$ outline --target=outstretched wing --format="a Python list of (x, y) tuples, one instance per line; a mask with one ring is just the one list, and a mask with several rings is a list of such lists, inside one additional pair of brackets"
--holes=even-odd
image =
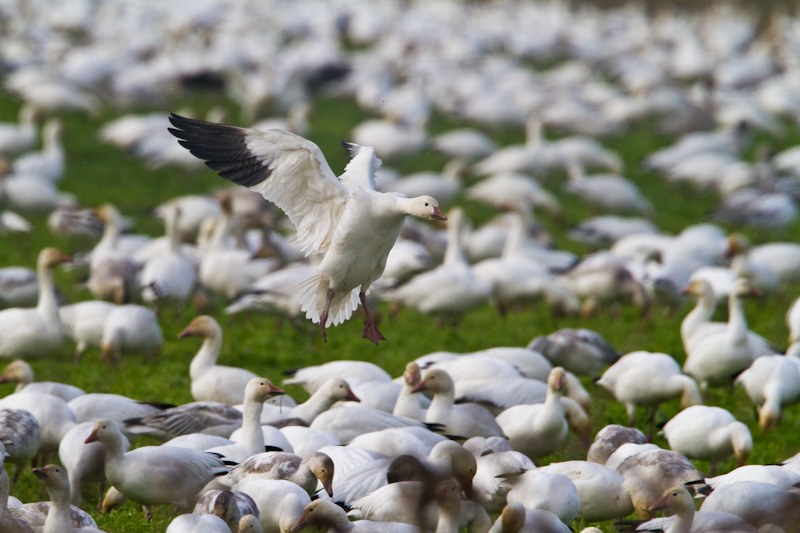
[(191, 119), (172, 114), (169, 119), (173, 126), (169, 131), (179, 139), (179, 143), (225, 179), (259, 192), (266, 199), (273, 202), (285, 212), (296, 228), (296, 242), (306, 255), (317, 252), (325, 252), (329, 246), (348, 197), (348, 191), (335, 176), (317, 145), (299, 136), (279, 130), (259, 131)]

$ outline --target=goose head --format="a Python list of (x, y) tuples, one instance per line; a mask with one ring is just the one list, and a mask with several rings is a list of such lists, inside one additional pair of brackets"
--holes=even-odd
[(93, 442), (101, 442), (107, 444), (117, 442), (121, 443), (122, 435), (118, 426), (113, 420), (107, 419), (101, 419), (95, 423), (91, 432), (85, 441), (86, 445)]
[(248, 514), (240, 518), (238, 525), (238, 533), (263, 533), (262, 527), (258, 518), (252, 514)]
[(34, 379), (34, 374), (29, 364), (21, 360), (16, 360), (8, 365), (2, 375), (0, 375), (0, 384), (5, 383), (18, 383), (24, 385), (32, 383)]
[(213, 318), (207, 315), (201, 315), (192, 320), (188, 326), (178, 334), (178, 338), (195, 337), (207, 338), (221, 335), (221, 329), (217, 321)]
[(246, 385), (244, 393), (245, 402), (251, 401), (257, 403), (262, 403), (273, 396), (285, 394), (285, 391), (273, 385), (271, 381), (266, 378), (261, 377), (257, 377), (251, 379)]
[(360, 402), (360, 400), (353, 392), (349, 385), (344, 379), (338, 378), (331, 378), (323, 384), (323, 385), (319, 390), (322, 395), (327, 397), (334, 401), (351, 401)]
[(403, 377), (406, 384), (413, 387), (418, 384), (421, 379), (421, 372), (418, 364), (412, 361), (407, 364), (403, 374)]
[(694, 511), (694, 505), (692, 497), (686, 488), (679, 486), (675, 486), (668, 489), (649, 507), (649, 511), (664, 510), (668, 510), (674, 513), (681, 510), (690, 508)]
[(93, 211), (96, 217), (105, 224), (111, 224), (118, 225), (121, 218), (120, 212), (118, 210), (115, 206), (109, 203), (104, 203)]
[(764, 294), (755, 287), (745, 278), (737, 278), (734, 282), (730, 293), (740, 298), (753, 297), (760, 297)]
[(333, 498), (333, 492), (332, 485), (334, 473), (334, 464), (331, 458), (326, 454), (319, 452), (315, 452), (306, 459), (309, 468), (315, 476), (322, 484), (324, 489), (329, 497)]
[(681, 293), (692, 296), (696, 298), (710, 297), (713, 296), (713, 290), (709, 282), (703, 279), (695, 279), (688, 286), (681, 290)]
[(71, 262), (72, 258), (68, 255), (55, 248), (49, 247), (51, 248), (46, 248), (41, 251), (38, 260), (38, 266), (45, 268), (51, 268), (63, 263)]
[(724, 254), (725, 258), (732, 258), (737, 256), (746, 254), (750, 247), (750, 243), (743, 235), (737, 234), (731, 234), (726, 239), (726, 248)]
[(46, 489), (52, 500), (61, 500), (59, 501), (69, 500), (70, 489), (69, 485), (69, 481), (66, 470), (61, 466), (53, 464), (49, 464), (41, 468), (34, 468), (33, 473), (38, 479), (42, 480), (45, 485)]
[(549, 390), (556, 392), (562, 392), (564, 387), (566, 370), (562, 367), (554, 367), (550, 372), (547, 382)]
[(440, 210), (438, 202), (436, 199), (430, 196), (420, 196), (407, 200), (407, 205), (406, 209), (408, 214), (415, 217), (428, 220), (447, 220), (447, 216)]
[(526, 511), (523, 505), (519, 502), (514, 502), (506, 505), (501, 514), (502, 531), (520, 531), (525, 523), (526, 515)]
[(441, 369), (432, 369), (426, 373), (425, 378), (414, 386), (412, 390), (415, 393), (425, 391), (435, 395), (436, 393), (448, 392), (452, 393), (454, 390), (454, 383), (450, 375), (445, 371)]

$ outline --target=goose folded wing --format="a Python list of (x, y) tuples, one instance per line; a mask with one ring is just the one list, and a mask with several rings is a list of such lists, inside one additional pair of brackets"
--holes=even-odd
[(258, 192), (266, 199), (273, 202), (285, 212), (296, 228), (296, 241), (306, 255), (325, 252), (329, 246), (348, 197), (348, 191), (333, 173), (318, 146), (312, 142), (293, 134), (278, 130), (261, 131), (211, 123), (187, 118), (172, 114), (169, 119), (174, 127), (168, 130), (194, 155), (205, 162), (208, 167), (218, 172), (223, 178)]

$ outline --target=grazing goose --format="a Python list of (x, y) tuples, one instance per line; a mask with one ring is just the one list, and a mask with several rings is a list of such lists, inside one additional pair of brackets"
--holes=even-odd
[(111, 301), (119, 305), (129, 302), (138, 292), (138, 283), (136, 277), (136, 265), (131, 257), (118, 249), (118, 242), (121, 230), (122, 217), (117, 209), (111, 204), (104, 204), (95, 211), (97, 216), (105, 225), (103, 235), (100, 241), (91, 252), (90, 275), (86, 286), (97, 299)]
[(37, 263), (37, 274), (39, 282), (39, 294), (37, 307), (32, 309), (13, 308), (0, 311), (0, 357), (13, 359), (45, 356), (59, 349), (63, 341), (63, 327), (60, 320), (53, 276), (54, 266), (70, 261), (70, 257), (53, 248), (46, 248), (40, 252)]
[(539, 509), (527, 509), (519, 502), (513, 502), (505, 506), (500, 515), (490, 529), (488, 533), (568, 533), (573, 531), (554, 514), (550, 511)]
[(16, 464), (17, 468), (13, 478), (15, 485), (21, 473), (32, 461), (39, 451), (41, 444), (42, 436), (38, 421), (30, 412), (24, 409), (15, 409), (2, 407), (0, 411), (0, 440), (4, 445), (5, 453), (4, 462)]
[(192, 337), (197, 336), (203, 338), (203, 344), (192, 360), (190, 367), (191, 391), (193, 398), (198, 401), (218, 401), (232, 405), (243, 404), (245, 387), (249, 381), (257, 376), (253, 373), (242, 368), (217, 365), (216, 362), (222, 346), (222, 331), (217, 321), (209, 315), (202, 315), (197, 317), (179, 334), (178, 338)]
[(60, 120), (54, 118), (47, 121), (43, 129), (43, 151), (26, 153), (15, 160), (12, 165), (12, 173), (20, 175), (32, 175), (51, 182), (59, 182), (63, 176), (65, 164), (64, 150), (60, 140), (63, 128)]
[(110, 312), (103, 328), (101, 343), (102, 358), (106, 361), (121, 361), (122, 354), (139, 354), (149, 357), (153, 357), (159, 353), (163, 345), (163, 336), (156, 313), (149, 308), (135, 304), (127, 304), (118, 306)]
[(222, 519), (231, 531), (235, 531), (244, 516), (254, 516), (257, 518), (260, 514), (259, 510), (254, 500), (248, 495), (240, 491), (220, 490), (211, 490), (206, 492), (199, 498), (197, 503), (194, 508), (193, 513), (201, 515), (214, 515)]
[(546, 456), (560, 448), (566, 438), (568, 430), (568, 425), (560, 398), (563, 393), (564, 369), (560, 367), (554, 367), (548, 378), (548, 388), (544, 404), (524, 405), (519, 405), (508, 408), (497, 416), (496, 420), (502, 431), (508, 437), (513, 449), (522, 453), (534, 460)]
[(636, 351), (625, 355), (607, 369), (596, 383), (611, 392), (619, 402), (623, 403), (626, 409), (629, 426), (635, 425), (635, 413), (637, 405), (651, 408), (648, 441), (652, 436), (655, 415), (659, 405), (664, 402), (680, 397), (681, 407), (685, 408), (702, 403), (697, 383), (690, 377), (682, 373), (678, 364), (672, 356), (662, 353), (655, 353), (644, 351)]
[(166, 234), (168, 245), (166, 252), (151, 258), (147, 261), (140, 275), (140, 284), (142, 288), (142, 296), (145, 302), (159, 306), (164, 302), (175, 304), (181, 313), (194, 288), (197, 276), (195, 267), (183, 254), (180, 249), (177, 226), (181, 213), (177, 206), (166, 210), (165, 217)]
[(665, 510), (672, 513), (670, 517), (652, 519), (638, 526), (635, 531), (662, 531), (666, 533), (701, 533), (715, 531), (735, 531), (743, 533), (754, 533), (758, 531), (755, 527), (738, 516), (724, 512), (695, 511), (694, 501), (688, 490), (682, 486), (674, 486), (666, 490), (658, 500), (651, 505), (650, 511)]
[(1, 463), (0, 465), (0, 529), (6, 533), (34, 533), (32, 527), (24, 520), (14, 517), (10, 512), (8, 506), (10, 483), (9, 477)]
[(152, 505), (172, 505), (179, 511), (188, 512), (195, 505), (198, 492), (216, 476), (226, 474), (229, 468), (216, 455), (176, 447), (152, 446), (145, 446), (126, 453), (123, 446), (123, 436), (115, 422), (107, 418), (96, 422), (85, 443), (98, 441), (106, 446), (105, 470), (108, 481), (124, 496), (144, 506), (146, 519), (152, 519)]
[(244, 402), (241, 435), (238, 441), (232, 444), (214, 447), (207, 451), (223, 456), (227, 460), (239, 463), (255, 455), (263, 452), (265, 443), (260, 421), (264, 401), (274, 396), (284, 394), (284, 391), (274, 386), (268, 379), (261, 377), (255, 377), (248, 382), (244, 391)]
[(740, 278), (735, 281), (729, 300), (729, 321), (722, 327), (715, 327), (711, 324), (698, 328), (687, 349), (687, 357), (683, 366), (684, 372), (697, 380), (702, 391), (706, 391), (709, 385), (717, 385), (731, 382), (736, 373), (749, 367), (755, 358), (766, 353), (772, 353), (772, 350), (756, 352), (751, 342), (746, 320), (742, 306), (742, 299), (747, 296), (754, 296), (760, 294), (746, 279)]
[(109, 302), (98, 300), (90, 300), (62, 306), (59, 309), (59, 315), (65, 330), (65, 335), (76, 342), (74, 358), (77, 363), (87, 348), (100, 348), (102, 344), (103, 331), (109, 315), (117, 306)]
[(748, 396), (758, 409), (759, 425), (762, 430), (772, 429), (781, 421), (781, 411), (784, 406), (796, 403), (800, 400), (800, 362), (797, 358), (779, 355), (764, 355), (755, 359), (748, 369), (738, 375), (734, 382), (743, 386)]
[(711, 476), (715, 475), (718, 463), (731, 455), (735, 456), (738, 466), (742, 466), (753, 449), (753, 441), (749, 430), (745, 424), (736, 420), (732, 414), (723, 408), (701, 405), (696, 405), (687, 408), (675, 415), (663, 428), (663, 434), (672, 449), (681, 453), (691, 459), (709, 460), (711, 464)]
[(371, 284), (380, 277), (388, 254), (401, 229), (405, 215), (411, 215), (426, 219), (445, 219), (435, 199), (428, 197), (407, 199), (374, 191), (374, 173), (380, 163), (371, 148), (346, 144), (352, 158), (343, 175), (337, 180), (317, 146), (303, 138), (277, 130), (263, 132), (191, 120), (173, 114), (170, 119), (176, 129), (169, 129), (195, 155), (205, 160), (209, 167), (220, 171), (222, 177), (257, 191), (283, 209), (297, 228), (297, 241), (305, 253), (325, 253), (315, 275), (303, 288), (301, 302), (307, 317), (320, 325), (324, 340), (326, 327), (339, 324), (350, 318), (360, 299), (367, 315), (363, 336), (376, 343), (382, 338), (366, 305), (366, 292)]
[[(102, 533), (90, 516), (79, 509), (70, 507), (70, 486), (66, 470), (58, 465), (51, 464), (41, 468), (34, 468), (33, 473), (44, 483), (51, 500), (46, 512), (47, 517), (41, 529), (41, 533)], [(76, 523), (75, 518), (76, 509), (81, 514), (81, 521)]]
[(34, 382), (34, 374), (30, 365), (26, 362), (22, 360), (17, 360), (11, 362), (6, 368), (0, 376), (0, 383), (16, 383), (15, 393), (24, 390), (31, 392), (38, 392), (50, 394), (58, 397), (68, 402), (78, 396), (85, 394), (83, 390), (77, 387), (67, 384), (56, 382)]
[(462, 404), (454, 404), (454, 394), (455, 388), (453, 380), (447, 372), (441, 369), (432, 369), (426, 373), (423, 379), (413, 388), (411, 392), (429, 392), (432, 396), (432, 401), (426, 412), (425, 420), (426, 424), (437, 424), (443, 426), (442, 431), (446, 434), (469, 438), (475, 436), (487, 437), (492, 436), (504, 436), (501, 428), (495, 420), (491, 412), (482, 406), (468, 403)]
[(436, 315), (442, 317), (458, 317), (488, 301), (492, 293), (492, 287), (475, 276), (465, 257), (463, 248), (464, 216), (461, 208), (454, 208), (450, 213), (450, 219), (448, 225), (448, 243), (443, 264), (432, 270), (420, 274), (401, 286), (384, 292), (382, 297), (388, 301), (397, 302), (423, 313)]

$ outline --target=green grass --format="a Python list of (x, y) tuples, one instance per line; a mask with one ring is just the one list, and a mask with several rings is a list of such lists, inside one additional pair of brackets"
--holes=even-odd
[[(381, 328), (389, 340), (377, 347), (361, 338), (361, 321), (358, 317), (328, 332), (328, 344), (322, 343), (315, 325), (299, 332), (284, 320), (256, 315), (228, 317), (222, 314), (222, 302), (215, 302), (210, 313), (220, 321), (225, 335), (221, 364), (246, 367), (279, 383), (285, 370), (341, 359), (374, 361), (393, 375), (399, 375), (408, 360), (436, 350), (463, 352), (496, 346), (521, 346), (536, 336), (565, 327), (583, 327), (597, 330), (623, 353), (640, 349), (665, 352), (684, 360), (678, 327), (690, 304), (669, 315), (657, 309), (642, 318), (631, 308), (622, 308), (618, 317), (606, 311), (593, 318), (555, 318), (543, 306), (519, 310), (502, 319), (489, 305), (468, 314), (457, 327), (439, 327), (434, 319), (404, 309), (392, 320), (385, 305), (379, 308), (384, 319)], [(66, 131), (67, 175), (60, 188), (75, 194), (85, 205), (94, 206), (104, 202), (114, 202), (124, 214), (135, 217), (134, 231), (160, 236), (163, 228), (148, 215), (151, 207), (176, 195), (210, 192), (227, 184), (207, 169), (193, 173), (174, 169), (148, 170), (140, 161), (98, 141), (98, 128), (117, 114), (108, 110), (95, 120), (76, 114), (63, 114)], [(72, 363), (72, 345), (67, 342), (57, 356), (31, 361), (38, 379), (65, 381), (91, 392), (113, 392), (144, 400), (178, 403), (190, 402), (188, 365), (200, 342), (175, 338), (196, 313), (191, 308), (181, 317), (167, 311), (161, 318), (166, 344), (156, 361), (131, 356), (119, 365), (104, 364), (95, 350), (87, 352), (78, 367)], [(669, 185), (664, 179), (641, 170), (640, 161), (649, 153), (670, 141), (653, 133), (648, 124), (637, 125), (625, 135), (607, 141), (625, 157), (626, 175), (635, 180), (656, 204), (658, 226), (669, 232), (677, 232), (689, 224), (706, 219), (717, 201), (711, 194)], [(750, 463), (772, 463), (795, 453), (799, 436), (797, 408), (788, 408), (780, 427), (764, 435), (758, 428), (752, 406), (741, 390), (714, 389), (708, 403), (725, 407), (750, 426), (756, 444)], [(352, 102), (324, 97), (318, 101), (312, 119), (311, 139), (319, 144), (335, 172), (342, 171), (347, 156), (338, 144), (365, 115)], [(43, 246), (57, 246), (69, 252), (79, 251), (78, 245), (53, 237), (46, 227), (46, 213), (31, 217), (35, 227), (31, 234), (0, 236), (0, 266), (34, 264), (37, 253)], [(799, 289), (795, 288), (745, 305), (750, 327), (781, 345), (788, 333), (782, 316)], [(87, 490), (84, 501), (102, 529), (113, 532), (165, 531), (172, 509), (158, 508), (152, 523), (144, 523), (140, 508), (132, 502), (109, 514), (99, 515), (90, 506), (96, 496)], [(559, 220), (541, 217), (559, 245), (582, 254), (587, 248), (568, 240), (566, 231), (592, 212), (583, 205), (563, 195), (558, 175), (548, 182), (564, 205), (564, 217)], [(591, 416), (595, 432), (609, 423), (625, 423), (624, 409), (603, 390), (596, 391), (587, 379), (584, 384), (595, 393)], [(199, 111), (221, 104), (235, 117), (232, 104), (216, 93), (193, 94), (168, 108), (189, 106)], [(46, 499), (42, 485), (27, 471), (12, 492), (26, 502)], [(443, 166), (444, 158), (427, 152), (392, 164), (405, 172)], [(92, 298), (76, 287), (80, 274), (59, 272), (58, 283), (73, 302)], [(541, 463), (585, 457), (585, 448), (572, 437), (562, 451), (544, 459)], [(0, 120), (14, 120), (20, 103), (7, 96), (0, 98)], [(496, 213), (471, 202), (463, 202), (470, 217), (480, 223)], [(522, 141), (523, 131), (507, 130), (496, 134), (503, 144)], [(677, 402), (661, 408), (656, 419), (662, 423), (678, 412)], [(436, 116), (431, 127), (436, 132), (462, 124)], [(784, 147), (797, 140), (798, 131), (790, 131), (780, 142)], [(754, 242), (773, 237), (748, 232)], [(292, 387), (289, 392), (302, 401), (304, 392)], [(785, 234), (795, 238), (799, 229), (796, 225)], [(723, 472), (734, 467), (732, 460), (720, 466)], [(11, 386), (0, 386), (0, 396), (11, 392)], [(659, 436), (655, 443), (667, 446)], [(700, 470), (709, 467), (698, 461)]]

